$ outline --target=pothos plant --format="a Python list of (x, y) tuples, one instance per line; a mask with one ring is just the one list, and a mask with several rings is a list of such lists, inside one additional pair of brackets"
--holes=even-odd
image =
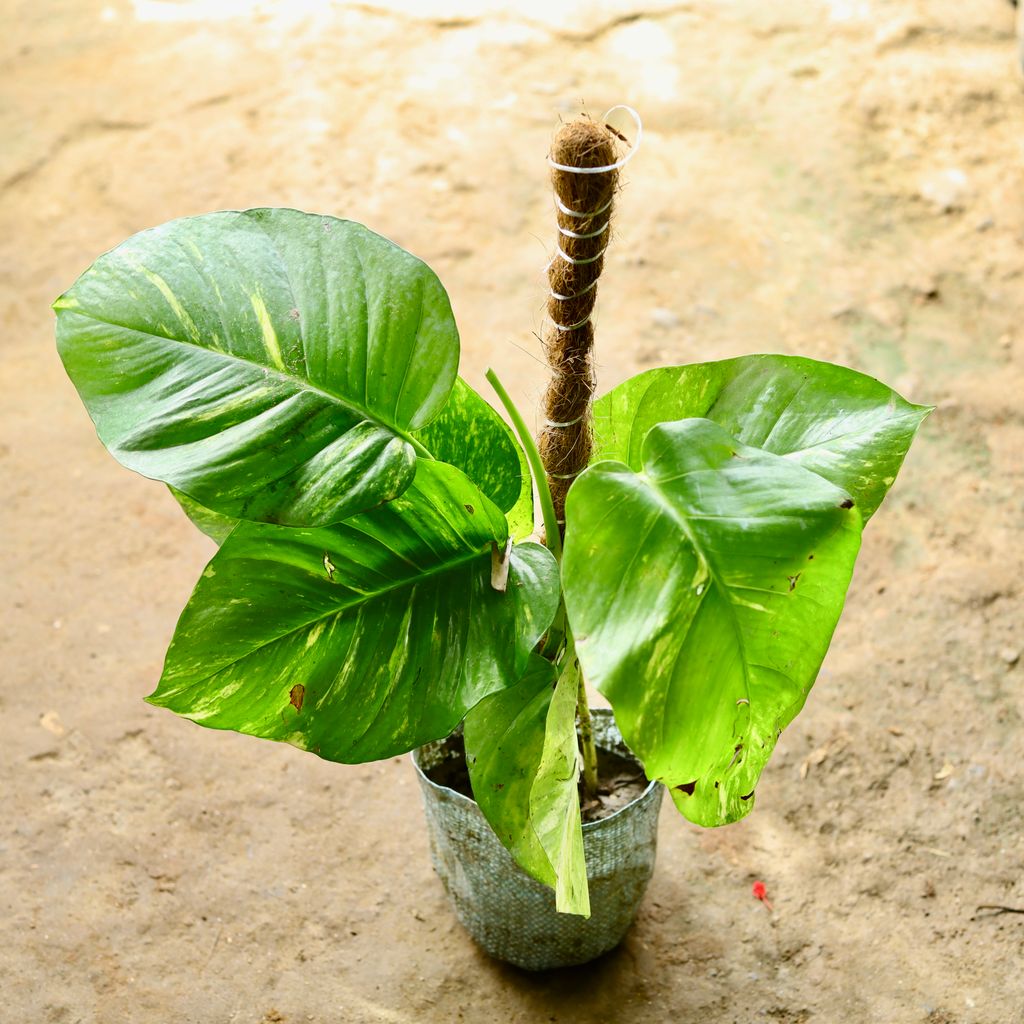
[[(878, 508), (925, 413), (867, 375), (804, 358), (768, 354), (647, 371), (613, 388), (593, 406), (594, 450), (569, 489), (561, 524), (534, 441), (495, 377), (490, 376), (518, 431), (519, 442), (494, 409), (457, 376), (459, 340), (446, 292), (425, 263), (356, 223), (284, 209), (258, 209), (185, 218), (136, 235), (97, 260), (55, 304), (60, 355), (107, 448), (125, 466), (166, 484), (193, 521), (219, 544), (180, 617), (152, 703), (206, 726), (285, 741), (334, 762), (356, 763), (391, 757), (463, 728), (475, 799), (499, 837), (526, 872), (554, 888), (559, 911), (589, 913), (577, 780), (580, 766), (592, 786), (595, 764), (583, 678), (608, 697), (625, 740), (687, 818), (704, 826), (733, 822), (750, 812), (759, 776), (781, 731), (802, 707), (837, 623), (865, 523)], [(534, 483), (544, 517), (544, 544), (534, 540)]]

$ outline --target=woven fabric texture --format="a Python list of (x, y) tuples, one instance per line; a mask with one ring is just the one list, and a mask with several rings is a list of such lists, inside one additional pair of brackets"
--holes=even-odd
[[(433, 864), (447, 891), (459, 919), (479, 945), (492, 956), (533, 971), (584, 963), (612, 949), (622, 940), (634, 918), (655, 866), (658, 814), (664, 788), (652, 782), (642, 796), (606, 819), (586, 824), (583, 829), (592, 914), (589, 919), (556, 912), (553, 891), (532, 879), (515, 864), (484, 818), (474, 800), (430, 781), (424, 774), (443, 756), (443, 743), (435, 743), (413, 752), (423, 796)], [(593, 709), (595, 737), (598, 747), (631, 757), (608, 709)]]

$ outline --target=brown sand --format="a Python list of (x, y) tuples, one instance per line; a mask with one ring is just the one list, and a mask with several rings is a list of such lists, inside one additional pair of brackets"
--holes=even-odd
[[(1024, 440), (1024, 113), (1010, 8), (1000, 0), (761, 0), (518, 4), (481, 16), (468, 1), (441, 14), (395, 15), (375, 5), (284, 4), (292, 12), (196, 21), (194, 1), (138, 0), (139, 21), (127, 0), (8, 4), (0, 49), (1, 471), (4, 486), (0, 712), (0, 1020), (23, 1024), (406, 1022), (705, 1024), (1019, 1024), (1024, 1006), (1024, 916), (975, 914), (982, 902), (1024, 907), (1022, 624)], [(841, 361), (885, 378), (913, 399), (938, 404), (889, 499), (869, 528), (845, 616), (806, 712), (784, 736), (748, 820), (727, 830), (699, 831), (665, 807), (657, 872), (636, 926), (620, 949), (595, 966), (535, 978), (486, 960), (456, 924), (429, 866), (416, 784), (407, 761), (340, 768), (285, 746), (205, 730), (145, 705), (179, 610), (211, 551), (162, 488), (126, 473), (103, 452), (53, 350), (50, 302), (104, 248), (171, 216), (256, 204), (288, 205), (360, 219), (430, 261), (448, 286), (463, 334), (465, 375), (483, 392), (485, 367), (496, 365), (519, 402), (535, 408), (546, 379), (538, 345), (553, 217), (545, 156), (557, 115), (573, 116), (582, 97), (596, 116), (619, 101), (641, 109), (648, 134), (626, 171), (596, 316), (598, 391), (648, 366), (777, 349)], [(773, 913), (750, 895), (754, 879), (765, 881)]]

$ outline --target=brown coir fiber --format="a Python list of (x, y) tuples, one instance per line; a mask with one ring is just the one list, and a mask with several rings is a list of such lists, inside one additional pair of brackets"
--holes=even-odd
[[(574, 478), (588, 465), (592, 447), (591, 403), (594, 387), (592, 356), (594, 329), (590, 318), (596, 301), (597, 281), (603, 269), (603, 254), (609, 242), (613, 199), (619, 177), (616, 170), (593, 174), (581, 174), (552, 168), (553, 191), (566, 209), (584, 216), (573, 216), (558, 208), (558, 248), (547, 273), (551, 294), (546, 307), (549, 320), (542, 337), (545, 354), (553, 375), (543, 398), (546, 423), (539, 436), (539, 448), (545, 467), (557, 517), (564, 531), (564, 499)], [(607, 127), (585, 118), (562, 126), (553, 140), (551, 158), (554, 163), (577, 167), (600, 167), (616, 163), (615, 137)]]

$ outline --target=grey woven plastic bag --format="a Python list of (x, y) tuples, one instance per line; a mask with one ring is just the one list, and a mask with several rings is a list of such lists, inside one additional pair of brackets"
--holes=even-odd
[[(532, 971), (585, 963), (617, 946), (631, 925), (653, 872), (656, 854), (657, 824), (663, 786), (652, 782), (640, 797), (607, 818), (582, 826), (592, 913), (590, 919), (555, 912), (554, 892), (531, 878), (516, 865), (489, 826), (474, 800), (435, 783), (424, 775), (444, 757), (443, 741), (418, 749), (413, 756), (423, 794), (432, 861), (459, 918), (474, 939), (490, 955)], [(608, 709), (592, 709), (597, 746), (631, 758)]]

